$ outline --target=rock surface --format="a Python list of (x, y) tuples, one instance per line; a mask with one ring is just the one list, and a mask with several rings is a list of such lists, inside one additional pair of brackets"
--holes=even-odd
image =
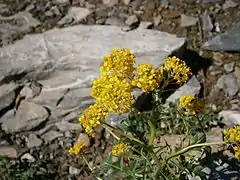
[(238, 23), (234, 25), (224, 33), (219, 35), (218, 35), (212, 39), (208, 41), (203, 44), (202, 48), (206, 50), (217, 51), (232, 51), (239, 52), (240, 50), (240, 22), (238, 22)]
[(195, 76), (193, 76), (189, 81), (178, 89), (171, 95), (166, 99), (166, 103), (168, 104), (169, 103), (175, 103), (177, 99), (178, 100), (181, 96), (188, 95), (198, 95), (200, 93), (201, 87), (200, 83), (199, 82)]
[(38, 105), (30, 102), (23, 102), (25, 103), (21, 103), (16, 113), (15, 117), (6, 121), (2, 124), (2, 128), (7, 132), (16, 132), (27, 131), (37, 127), (37, 126), (46, 121), (49, 115), (47, 111), (44, 107)]
[(235, 126), (236, 125), (240, 125), (240, 111), (224, 110), (219, 113), (219, 118), (222, 118), (222, 122), (228, 126), (229, 127)]
[(181, 27), (185, 27), (192, 26), (196, 24), (198, 20), (198, 18), (190, 16), (189, 16), (182, 14), (181, 17)]
[(28, 30), (29, 28), (34, 27), (35, 27), (41, 24), (41, 22), (34, 18), (33, 17), (29, 12), (23, 11), (25, 12), (20, 12), (12, 16), (8, 17), (4, 17), (0, 16), (0, 21), (6, 22), (0, 24), (0, 39), (4, 40), (13, 34), (17, 32), (23, 32)]
[(3, 146), (4, 147), (0, 147), (0, 156), (3, 156), (11, 158), (17, 158), (17, 150), (15, 148), (11, 147), (7, 147)]
[(17, 87), (17, 85), (13, 83), (9, 83), (11, 84), (5, 84), (1, 86), (0, 87), (0, 111), (11, 105), (14, 101), (16, 96), (15, 91)]
[[(174, 35), (157, 31), (140, 29), (128, 32), (123, 32), (120, 27), (108, 26), (100, 26), (96, 25), (92, 26), (78, 25), (77, 26), (61, 29), (53, 29), (42, 34), (32, 35), (28, 35), (23, 39), (11, 45), (0, 48), (1, 53), (0, 60), (0, 76), (3, 77), (18, 75), (24, 72), (32, 76), (32, 78), (39, 79), (41, 75), (48, 75), (55, 69), (65, 71), (74, 69), (80, 71), (79, 76), (82, 81), (87, 80), (82, 77), (89, 78), (89, 77), (84, 74), (91, 72), (95, 79), (98, 75), (97, 70), (101, 62), (102, 57), (108, 53), (111, 48), (129, 48), (135, 52), (137, 63), (144, 63), (147, 59), (156, 66), (162, 63), (162, 59), (168, 56), (172, 52), (177, 50), (183, 46), (185, 42), (185, 38), (178, 38)], [(99, 32), (101, 32), (101, 36), (99, 36)]]

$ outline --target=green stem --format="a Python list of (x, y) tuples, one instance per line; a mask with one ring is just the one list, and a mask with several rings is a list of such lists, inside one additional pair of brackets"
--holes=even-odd
[(116, 134), (112, 132), (112, 131), (109, 127), (104, 124), (102, 124), (103, 127), (116, 139), (117, 139), (118, 142), (120, 139)]
[(85, 162), (90, 170), (93, 171), (93, 169), (88, 162), (85, 156), (83, 155), (82, 157)]
[(154, 161), (157, 165), (157, 170), (155, 172), (155, 176), (158, 180), (157, 176), (158, 177), (159, 172), (161, 169), (161, 164), (155, 153), (154, 153), (152, 149), (147, 149), (148, 152)]
[(177, 111), (183, 121), (186, 131), (186, 133), (184, 134), (189, 135), (189, 127), (188, 127), (185, 119), (181, 112), (178, 110)]
[(168, 157), (166, 160), (166, 162), (173, 158), (185, 153), (194, 148), (200, 147), (203, 146), (207, 146), (216, 145), (225, 144), (227, 143), (223, 141), (221, 142), (213, 142), (205, 143), (195, 144), (182, 149), (179, 151), (174, 153), (169, 156)]
[(155, 137), (156, 129), (154, 125), (151, 121), (152, 120), (148, 120), (148, 124), (150, 127), (150, 134), (149, 143), (147, 143), (151, 146), (153, 144)]
[(108, 123), (103, 123), (102, 125), (103, 127), (107, 127), (111, 129), (111, 132), (113, 130), (117, 132), (119, 134), (126, 137), (131, 140), (136, 142), (142, 145), (145, 145), (145, 143), (144, 143), (138, 139), (131, 136), (127, 134), (126, 134), (119, 129), (116, 128), (111, 126), (112, 125), (106, 124)]
[(203, 126), (198, 116), (196, 116), (197, 119), (203, 133), (205, 133), (204, 127)]

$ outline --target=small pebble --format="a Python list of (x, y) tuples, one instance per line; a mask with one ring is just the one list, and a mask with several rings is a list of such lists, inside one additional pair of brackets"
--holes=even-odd
[(230, 62), (232, 63), (224, 64), (224, 70), (227, 72), (225, 73), (230, 73), (234, 71), (235, 62), (234, 64), (234, 62)]

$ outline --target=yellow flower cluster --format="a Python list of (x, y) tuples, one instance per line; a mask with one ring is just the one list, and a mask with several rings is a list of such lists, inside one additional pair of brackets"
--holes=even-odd
[(134, 69), (135, 57), (132, 51), (125, 49), (120, 50), (116, 48), (112, 50), (112, 52), (104, 57), (104, 63), (100, 68), (101, 72), (101, 76), (96, 80), (93, 81), (93, 85), (91, 93), (91, 96), (96, 99), (96, 104), (89, 107), (88, 109), (84, 111), (83, 115), (79, 119), (80, 123), (85, 129), (86, 133), (93, 136), (94, 134), (94, 128), (100, 124), (108, 115), (108, 114), (112, 112), (117, 113), (122, 113), (129, 110), (132, 103), (132, 99), (131, 92), (132, 92), (131, 85), (126, 79), (132, 77)]
[(238, 146), (234, 146), (233, 149), (235, 152), (235, 157), (240, 160), (240, 145), (236, 145)]
[(132, 85), (135, 86), (136, 86), (141, 89), (142, 89), (143, 92), (147, 93), (154, 90), (158, 88), (163, 78), (163, 76), (159, 68), (154, 68), (153, 65), (149, 64), (139, 64), (136, 71), (137, 71), (137, 75), (134, 76), (132, 81)]
[(185, 62), (174, 56), (172, 57), (170, 57), (165, 60), (163, 67), (161, 67), (161, 70), (166, 71), (167, 71), (168, 76), (176, 80), (176, 83), (179, 84), (185, 83), (189, 78), (190, 75), (192, 74), (190, 68), (188, 67), (187, 66)]
[(187, 95), (189, 96), (184, 96), (180, 97), (179, 102), (179, 109), (181, 109), (185, 110), (185, 114), (188, 115), (197, 115), (202, 112), (202, 111), (204, 107), (204, 101), (192, 95)]
[(225, 138), (224, 136), (224, 138), (225, 142), (230, 143), (240, 144), (240, 124), (239, 126), (235, 126), (224, 131)]
[(86, 147), (85, 143), (81, 142), (80, 143), (76, 143), (73, 147), (69, 149), (69, 153), (72, 155), (78, 155), (85, 147), (86, 149)]
[(119, 143), (119, 144), (113, 146), (112, 151), (112, 155), (117, 156), (121, 155), (122, 154), (126, 151), (127, 145), (123, 143)]
[(235, 126), (226, 130), (224, 130), (224, 141), (228, 143), (230, 143), (234, 145), (233, 148), (235, 152), (235, 157), (238, 159), (240, 159), (240, 125), (236, 126)]
[(108, 115), (108, 112), (104, 110), (103, 106), (97, 103), (93, 105), (92, 105), (87, 109), (84, 111), (82, 115), (79, 119), (79, 120), (81, 124), (84, 128), (87, 134), (92, 135), (93, 137), (94, 133), (94, 128), (99, 125), (101, 121), (105, 119)]
[(132, 76), (134, 69), (135, 60), (135, 56), (133, 52), (132, 51), (128, 49), (124, 49), (120, 50), (118, 48), (114, 48), (113, 50), (112, 48), (112, 53), (105, 56), (104, 58), (104, 62), (100, 69), (103, 75), (111, 73), (113, 74), (117, 74), (123, 76), (124, 78), (128, 78)]
[(91, 95), (101, 104), (110, 112), (119, 113), (123, 113), (129, 110), (131, 106), (132, 102), (132, 97), (131, 93), (132, 91), (130, 83), (120, 76), (118, 76), (114, 74), (110, 74), (106, 75), (100, 76), (100, 78), (94, 81), (93, 84)]

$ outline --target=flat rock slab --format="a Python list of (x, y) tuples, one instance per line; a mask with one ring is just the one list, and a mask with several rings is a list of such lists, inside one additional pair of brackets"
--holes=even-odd
[(14, 102), (16, 94), (15, 95), (15, 91), (18, 87), (15, 83), (11, 83), (9, 84), (5, 84), (1, 86), (0, 87), (0, 111), (9, 106)]
[(0, 80), (7, 77), (15, 75), (19, 75), (26, 73), (24, 77), (38, 80), (43, 79), (49, 76), (56, 70), (66, 71), (70, 74), (72, 70), (78, 71), (82, 81), (86, 83), (84, 80), (89, 78), (89, 73), (96, 78), (99, 74), (99, 66), (102, 62), (103, 56), (109, 53), (112, 48), (129, 48), (136, 53), (136, 59), (137, 63), (151, 63), (157, 66), (163, 63), (163, 59), (173, 52), (181, 48), (185, 43), (185, 38), (179, 38), (174, 35), (158, 31), (143, 29), (138, 29), (133, 31), (125, 32), (119, 27), (115, 26), (87, 25), (79, 25), (62, 29), (52, 29), (41, 34), (31, 35), (27, 35), (22, 39), (13, 44), (0, 48)]
[(235, 51), (239, 52), (240, 50), (240, 22), (239, 22), (233, 26), (224, 33), (219, 35), (218, 35), (212, 39), (204, 43), (203, 47), (202, 48), (206, 50), (217, 51)]
[(2, 129), (9, 133), (10, 132), (14, 132), (27, 131), (32, 129), (36, 127), (42, 123), (46, 121), (49, 115), (46, 109), (43, 107), (39, 105), (29, 102), (26, 101), (26, 102), (20, 104), (20, 105), (16, 113), (15, 117), (4, 122), (3, 121), (2, 128)]
[(0, 147), (0, 156), (2, 156), (10, 158), (17, 158), (17, 150), (15, 148), (6, 146), (7, 147), (4, 146), (2, 147)]
[(192, 76), (188, 81), (188, 82), (175, 91), (175, 92), (166, 99), (166, 104), (173, 103), (173, 104), (177, 102), (176, 101), (182, 96), (189, 95), (197, 95), (199, 94), (201, 89), (201, 85), (200, 83), (195, 76)]

